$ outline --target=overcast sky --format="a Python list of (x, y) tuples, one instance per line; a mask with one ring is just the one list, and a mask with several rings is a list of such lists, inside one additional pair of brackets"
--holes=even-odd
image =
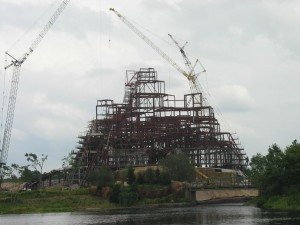
[[(123, 99), (126, 70), (137, 70), (141, 68), (154, 67), (158, 72), (159, 79), (166, 81), (166, 92), (176, 95), (177, 99), (182, 99), (184, 94), (189, 93), (188, 81), (127, 27), (109, 8), (113, 7), (126, 17), (147, 36), (182, 67), (185, 67), (180, 53), (168, 37), (168, 33), (172, 34), (180, 44), (188, 43), (185, 49), (192, 62), (198, 58), (207, 70), (199, 79), (210, 104), (218, 114), (222, 130), (236, 133), (249, 158), (257, 153), (266, 154), (269, 146), (276, 143), (283, 148), (291, 143), (295, 139), (300, 139), (300, 75), (300, 1), (268, 0), (264, 1), (254, 0), (132, 0), (128, 1), (114, 0), (72, 0), (36, 50), (22, 66), (10, 148), (8, 155), (8, 164), (15, 163), (22, 165), (27, 164), (24, 154), (29, 152), (49, 155), (44, 169), (49, 170), (61, 167), (61, 159), (77, 146), (77, 136), (86, 129), (88, 122), (95, 117), (96, 100), (108, 98), (120, 103)], [(6, 50), (17, 59), (25, 52), (62, 0), (0, 0), (0, 81), (1, 99), (4, 88), (6, 92), (5, 105), (9, 91), (9, 79), (12, 74), (12, 68), (4, 71)]]

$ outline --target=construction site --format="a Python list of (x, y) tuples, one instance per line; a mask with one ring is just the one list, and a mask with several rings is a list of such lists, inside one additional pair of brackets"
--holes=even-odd
[[(131, 165), (137, 167), (156, 166), (160, 164), (160, 160), (171, 154), (186, 154), (193, 165), (197, 168), (216, 168), (231, 169), (237, 171), (244, 171), (248, 164), (248, 158), (238, 140), (228, 131), (224, 131), (215, 115), (213, 107), (207, 102), (197, 78), (201, 72), (206, 71), (198, 59), (192, 64), (186, 54), (184, 48), (187, 43), (180, 45), (169, 33), (169, 36), (181, 53), (186, 68), (182, 69), (172, 58), (165, 53), (121, 14), (111, 7), (111, 12), (117, 15), (117, 17), (148, 45), (182, 75), (186, 77), (190, 86), (190, 92), (177, 99), (174, 94), (166, 92), (165, 81), (159, 79), (157, 71), (153, 68), (143, 68), (135, 70), (127, 70), (125, 74), (125, 82), (123, 102), (117, 103), (112, 99), (103, 99), (97, 100), (95, 118), (89, 122), (87, 131), (79, 135), (77, 148), (72, 151), (73, 162), (67, 178), (69, 185), (76, 184), (84, 187), (88, 175), (102, 166), (115, 170)], [(20, 71), (22, 65), (42, 40), (62, 12), (71, 0), (64, 0), (26, 52), (18, 60), (8, 53), (5, 53), (13, 60), (5, 69), (13, 66), (13, 75), (3, 138), (0, 157), (0, 181), (4, 176), (4, 168), (6, 164), (9, 147), (14, 114)], [(196, 73), (199, 64), (202, 71)]]
[[(191, 91), (177, 100), (174, 94), (166, 93), (165, 82), (159, 79), (157, 71), (153, 68), (142, 68), (138, 70), (127, 70), (125, 76), (125, 91), (122, 103), (115, 103), (113, 99), (105, 99), (97, 100), (95, 119), (89, 122), (88, 129), (85, 133), (79, 136), (77, 149), (72, 151), (73, 159), (73, 168), (68, 177), (69, 184), (74, 184), (84, 185), (89, 174), (103, 166), (116, 170), (131, 165), (135, 167), (158, 166), (161, 160), (170, 154), (186, 154), (193, 165), (197, 168), (218, 168), (231, 169), (235, 171), (244, 171), (248, 164), (248, 158), (238, 140), (228, 131), (223, 131), (218, 120), (215, 116), (213, 107), (209, 105), (197, 78), (205, 69), (198, 59), (192, 64), (184, 49), (186, 44), (180, 45), (170, 33), (169, 36), (182, 55), (186, 69), (184, 69), (153, 42), (125, 17), (113, 8), (109, 8), (111, 12), (115, 14), (119, 19), (151, 48), (182, 75), (187, 78)], [(196, 73), (197, 65), (201, 66), (201, 71)]]
[(174, 95), (165, 92), (165, 81), (159, 80), (157, 72), (154, 68), (142, 68), (136, 71), (126, 71), (126, 79), (123, 103), (116, 103), (111, 99), (98, 100), (96, 107), (96, 119), (90, 121), (88, 131), (84, 134), (79, 136), (77, 150), (73, 151), (74, 169), (72, 176), (72, 183), (84, 184), (86, 178), (90, 172), (102, 166), (106, 166), (113, 169), (123, 168), (130, 164), (136, 167), (155, 165), (159, 165), (159, 161), (169, 154), (177, 154), (182, 153), (186, 154), (194, 165), (199, 168), (225, 168), (243, 171), (247, 167), (248, 159), (245, 153), (231, 133), (222, 131), (219, 123), (214, 114), (214, 109), (210, 106), (203, 103), (202, 93), (185, 94), (181, 99), (176, 99)]

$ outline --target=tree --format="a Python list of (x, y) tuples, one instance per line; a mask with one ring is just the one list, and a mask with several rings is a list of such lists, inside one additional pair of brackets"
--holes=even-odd
[(290, 189), (299, 189), (300, 187), (300, 175), (299, 177), (300, 171), (300, 143), (297, 143), (297, 140), (294, 140), (291, 145), (286, 147), (285, 151), (285, 155), (284, 166), (283, 165), (284, 171), (284, 176), (285, 180), (284, 181), (287, 187), (286, 188), (288, 192), (289, 190)]
[(253, 184), (261, 189), (264, 177), (264, 175), (266, 171), (266, 157), (262, 155), (259, 153), (258, 153), (252, 157), (250, 161), (249, 165), (251, 168), (248, 173), (248, 175), (250, 179)]
[(144, 173), (144, 179), (145, 183), (152, 184), (156, 183), (155, 182), (155, 173), (153, 169), (151, 168), (147, 168)]
[(268, 150), (268, 154), (265, 156), (258, 154), (252, 157), (250, 163), (249, 175), (251, 180), (255, 185), (261, 189), (261, 195), (267, 198), (274, 196), (287, 194), (291, 192), (295, 193), (299, 192), (300, 186), (300, 179), (299, 175), (300, 171), (300, 145), (295, 139), (291, 145), (286, 147), (285, 151), (283, 151), (275, 144), (271, 145)]
[(134, 169), (132, 165), (129, 165), (127, 169), (127, 181), (129, 185), (130, 183), (130, 185), (134, 183), (135, 183), (136, 179), (134, 172)]
[(38, 158), (36, 154), (32, 153), (26, 153), (25, 156), (27, 159), (27, 161), (31, 162), (31, 163), (30, 167), (31, 166), (37, 171), (40, 173), (39, 178), (39, 182), (41, 186), (42, 184), (42, 178), (44, 162), (47, 160), (48, 156), (49, 155), (46, 155), (42, 154), (40, 159)]
[(20, 180), (23, 182), (33, 182), (40, 181), (40, 179), (41, 175), (39, 171), (35, 170), (34, 171), (30, 170), (28, 166), (24, 166), (22, 169), (21, 173), (20, 174)]
[(156, 168), (155, 173), (155, 183), (159, 183), (160, 181), (160, 176), (161, 174), (159, 168)]
[(107, 168), (103, 166), (98, 170), (93, 172), (88, 176), (87, 180), (89, 183), (93, 185), (97, 185), (97, 189), (100, 190), (104, 187), (110, 187), (113, 185), (114, 179), (113, 173)]
[(171, 184), (171, 180), (169, 171), (163, 171), (160, 173), (159, 180), (159, 184), (165, 185), (169, 185)]
[(183, 154), (179, 154), (175, 155), (168, 155), (165, 159), (161, 161), (161, 164), (166, 167), (167, 167), (170, 174), (170, 178), (173, 180), (180, 181), (186, 181), (190, 182), (194, 180), (195, 178), (195, 170), (194, 165), (191, 164), (187, 155)]
[(4, 165), (3, 168), (4, 178), (15, 182), (15, 181), (19, 181), (18, 180), (20, 176), (20, 175), (24, 169), (24, 167), (22, 167), (17, 164), (14, 163), (9, 166), (8, 165)]
[(71, 151), (69, 154), (63, 157), (62, 162), (62, 168), (63, 170), (67, 170), (68, 168), (72, 167), (73, 163), (72, 154)]

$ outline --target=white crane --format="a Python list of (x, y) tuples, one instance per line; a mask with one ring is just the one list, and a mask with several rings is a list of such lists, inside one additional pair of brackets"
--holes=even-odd
[(27, 59), (30, 55), (37, 47), (47, 33), (64, 10), (70, 1), (71, 0), (63, 0), (52, 16), (32, 43), (27, 51), (18, 59), (17, 59), (12, 56), (7, 52), (5, 53), (12, 58), (11, 63), (4, 68), (7, 69), (13, 65), (13, 73), (11, 83), (6, 119), (2, 143), (0, 143), (0, 186), (4, 175), (3, 170), (4, 165), (6, 165), (8, 153), (10, 142), (12, 127), (14, 116), (15, 107), (18, 87), (20, 74), (20, 70), (22, 65)]
[[(197, 76), (201, 73), (206, 71), (198, 59), (195, 62), (193, 66), (192, 65), (184, 50), (183, 50), (186, 44), (182, 47), (180, 47), (178, 43), (172, 36), (173, 35), (168, 34), (170, 37), (180, 50), (181, 53), (184, 59), (186, 67), (187, 70), (182, 69), (173, 59), (164, 52), (147, 37), (130, 22), (122, 15), (117, 11), (113, 8), (109, 9), (116, 14), (121, 20), (123, 22), (134, 32), (143, 40), (154, 50), (163, 58), (169, 63), (178, 71), (182, 74), (188, 79), (191, 91), (191, 93), (195, 94), (202, 93), (201, 87), (198, 81)], [(203, 71), (199, 73), (195, 73), (195, 68), (198, 62), (201, 67), (202, 67)], [(203, 100), (200, 96), (196, 96), (196, 102), (200, 105), (202, 106), (203, 102)]]

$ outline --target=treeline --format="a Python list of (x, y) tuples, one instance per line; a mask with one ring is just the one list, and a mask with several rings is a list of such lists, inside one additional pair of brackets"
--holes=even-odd
[(268, 152), (265, 156), (261, 154), (257, 154), (251, 158), (250, 164), (250, 168), (248, 172), (249, 177), (254, 185), (256, 185), (260, 190), (260, 197), (257, 203), (260, 206), (264, 206), (270, 208), (276, 208), (281, 209), (285, 208), (289, 209), (298, 208), (300, 205), (300, 175), (299, 177), (300, 169), (300, 144), (295, 140), (288, 146), (284, 149), (281, 149), (276, 143), (269, 147)]
[(30, 164), (22, 166), (19, 165), (15, 163), (11, 164), (10, 166), (6, 165), (3, 166), (3, 171), (4, 177), (6, 181), (17, 182), (33, 182), (40, 181), (41, 184), (44, 164), (48, 157), (49, 156), (42, 154), (39, 158), (36, 154), (32, 153), (27, 153), (25, 154), (26, 160), (31, 163)]

